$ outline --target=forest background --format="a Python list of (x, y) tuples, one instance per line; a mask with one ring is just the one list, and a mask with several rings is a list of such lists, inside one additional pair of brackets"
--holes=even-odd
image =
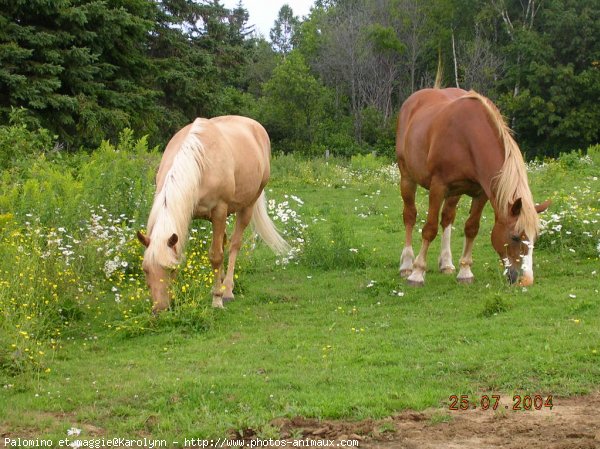
[[(282, 7), (267, 39), (248, 25), (248, 13), (241, 0), (233, 10), (225, 7), (217, 0), (0, 0), (0, 125), (49, 130), (45, 142), (53, 149), (74, 152), (96, 147), (103, 139), (115, 139), (124, 128), (131, 128), (137, 136), (149, 135), (149, 144), (163, 146), (175, 131), (195, 118), (237, 113), (256, 118), (269, 130), (275, 151), (308, 155), (322, 154), (326, 150), (341, 156), (374, 151), (392, 156), (395, 121), (400, 105), (416, 89), (432, 87), (439, 59), (444, 64), (444, 85), (476, 90), (494, 100), (508, 119), (527, 158), (555, 156), (567, 150), (584, 149), (600, 140), (600, 4), (595, 0), (317, 0), (306, 18), (298, 18), (287, 4)], [(3, 146), (0, 161), (4, 169), (21, 156), (17, 146)]]

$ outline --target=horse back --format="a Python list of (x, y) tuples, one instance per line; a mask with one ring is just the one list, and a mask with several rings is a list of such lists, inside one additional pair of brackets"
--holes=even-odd
[[(209, 189), (213, 192), (222, 192), (222, 200), (227, 203), (229, 213), (233, 213), (254, 203), (259, 196), (270, 177), (270, 141), (266, 130), (257, 122), (247, 117), (235, 116), (221, 116), (209, 120), (207, 126), (214, 128), (214, 134), (208, 140), (206, 149), (210, 168), (207, 172), (207, 181), (210, 185)], [(215, 183), (221, 183), (220, 188), (215, 188)]]
[[(196, 203), (194, 216), (200, 218), (210, 218), (212, 209), (222, 203), (227, 204), (229, 213), (233, 213), (254, 203), (260, 195), (270, 176), (270, 141), (267, 133), (259, 123), (249, 118), (238, 116), (223, 116), (210, 119), (199, 118), (176, 133), (168, 143), (160, 163), (156, 178), (157, 193), (161, 191), (170, 173), (181, 173), (186, 168), (170, 171), (175, 164), (182, 166), (199, 163), (201, 167), (195, 180), (194, 195)], [(198, 143), (194, 151), (196, 158), (182, 164), (178, 157), (184, 145), (189, 144), (192, 132)]]
[(427, 189), (434, 176), (446, 184), (453, 193), (476, 194), (479, 188), (478, 179), (491, 167), (501, 166), (503, 153), (495, 127), (481, 102), (466, 97), (469, 93), (461, 89), (450, 89), (424, 89), (413, 94), (402, 106), (398, 123), (396, 148), (398, 163), (403, 176), (407, 176)]
[(252, 166), (256, 164), (268, 175), (271, 148), (268, 134), (262, 125), (256, 121), (247, 117), (237, 116), (233, 115), (231, 116), (222, 116), (211, 119), (210, 123), (214, 125), (218, 130), (224, 146), (226, 145), (230, 147), (234, 161), (239, 170), (249, 165)]
[(270, 158), (271, 150), (269, 137), (264, 127), (254, 120), (246, 117), (238, 116), (222, 116), (209, 120), (218, 130), (221, 150), (231, 153), (231, 164), (236, 184), (254, 184), (258, 182), (261, 190), (268, 181), (270, 174)]
[(432, 141), (435, 137), (436, 130), (435, 123), (448, 105), (454, 100), (467, 93), (460, 89), (423, 89), (412, 94), (402, 105), (398, 120), (396, 139), (396, 151), (397, 159), (402, 175), (409, 177), (422, 186), (428, 188), (430, 183), (432, 174), (428, 162)]

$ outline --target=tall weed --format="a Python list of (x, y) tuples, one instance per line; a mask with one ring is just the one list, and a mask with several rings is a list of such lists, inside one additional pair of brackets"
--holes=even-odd
[(19, 165), (30, 157), (38, 155), (42, 152), (52, 149), (55, 144), (56, 137), (51, 135), (50, 131), (35, 125), (38, 123), (31, 123), (30, 119), (27, 115), (27, 111), (22, 109), (13, 109), (10, 115), (8, 126), (0, 126), (0, 169), (5, 170)]
[[(131, 131), (125, 130), (116, 147), (107, 142), (89, 156), (48, 153), (38, 149), (3, 171), (0, 177), (0, 244), (4, 251), (0, 263), (0, 369), (8, 373), (46, 369), (46, 357), (59, 347), (64, 329), (86, 316), (98, 318), (109, 326), (112, 321), (118, 322), (150, 309), (147, 292), (140, 267), (141, 250), (135, 239), (135, 232), (145, 220), (153, 194), (153, 177), (160, 155), (148, 150), (146, 139), (134, 140)], [(24, 130), (19, 130), (23, 138), (28, 138)]]
[(600, 164), (595, 148), (591, 147), (585, 156), (578, 152), (563, 154), (558, 160), (547, 162), (541, 175), (542, 182), (553, 188), (552, 197), (553, 202), (548, 211), (540, 216), (542, 227), (541, 233), (536, 245), (541, 248), (549, 248), (562, 252), (576, 254), (580, 257), (591, 258), (600, 257)]
[(306, 231), (305, 246), (300, 259), (302, 263), (310, 267), (325, 270), (330, 270), (344, 268), (364, 268), (366, 265), (366, 260), (363, 249), (356, 247), (357, 240), (351, 227), (344, 223), (341, 217), (333, 217), (329, 227), (319, 226), (308, 227)]
[(146, 136), (136, 141), (131, 130), (127, 129), (121, 133), (118, 144), (114, 146), (110, 142), (104, 141), (86, 164), (81, 167), (79, 178), (85, 188), (82, 198), (83, 203), (91, 208), (102, 205), (108, 214), (115, 216), (124, 215), (138, 221), (146, 218), (153, 198), (154, 178), (160, 157), (157, 151), (149, 151)]

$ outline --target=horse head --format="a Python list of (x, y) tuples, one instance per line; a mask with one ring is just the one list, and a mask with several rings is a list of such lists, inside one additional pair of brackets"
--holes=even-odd
[(137, 238), (146, 248), (142, 265), (143, 270), (145, 274), (147, 284), (150, 290), (153, 303), (153, 314), (167, 309), (170, 305), (171, 295), (169, 289), (170, 282), (174, 279), (175, 271), (169, 266), (165, 266), (159, 263), (155, 255), (157, 250), (156, 246), (162, 246), (159, 249), (172, 253), (172, 257), (176, 258), (176, 246), (179, 240), (177, 234), (172, 234), (170, 238), (164, 242), (156, 241), (152, 240), (147, 236), (138, 231)]
[[(506, 216), (501, 216), (496, 213), (496, 219), (491, 236), (492, 244), (503, 263), (505, 268), (505, 273), (510, 283), (528, 287), (534, 283), (533, 269), (533, 250), (535, 241), (537, 237), (537, 231), (525, 231), (520, 224), (520, 219), (523, 213), (523, 203), (519, 197), (511, 206), (509, 212)], [(548, 200), (543, 203), (535, 206), (535, 213), (539, 214), (547, 209), (552, 201)]]

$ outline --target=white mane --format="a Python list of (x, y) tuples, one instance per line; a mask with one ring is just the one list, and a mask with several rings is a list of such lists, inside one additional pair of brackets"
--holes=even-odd
[[(170, 267), (180, 263), (184, 246), (188, 236), (188, 230), (194, 208), (198, 198), (201, 177), (205, 167), (205, 152), (199, 135), (202, 130), (202, 119), (196, 119), (191, 126), (167, 173), (161, 190), (155, 194), (153, 205), (149, 216), (147, 231), (150, 239), (150, 243), (144, 256), (152, 263), (158, 264), (164, 267)], [(176, 252), (166, 244), (173, 233), (178, 235), (178, 243), (175, 247)]]

